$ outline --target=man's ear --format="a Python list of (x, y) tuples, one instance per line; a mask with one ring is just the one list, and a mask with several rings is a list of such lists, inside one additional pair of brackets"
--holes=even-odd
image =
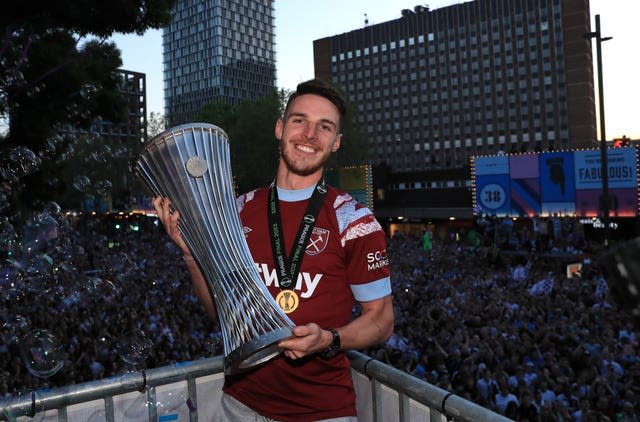
[(284, 124), (283, 120), (280, 118), (276, 120), (276, 121), (274, 130), (276, 139), (281, 141), (282, 137), (284, 128)]
[(339, 134), (336, 139), (336, 140), (333, 145), (332, 150), (332, 152), (336, 152), (340, 147), (341, 146), (341, 142), (342, 134)]

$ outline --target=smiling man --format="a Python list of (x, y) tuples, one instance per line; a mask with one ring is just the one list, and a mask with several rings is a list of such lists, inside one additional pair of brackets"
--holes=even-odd
[[(237, 204), (247, 241), (254, 261), (270, 293), (296, 325), (291, 337), (278, 343), (284, 354), (249, 372), (225, 379), (224, 392), (217, 421), (356, 421), (355, 393), (348, 359), (343, 350), (365, 348), (385, 341), (393, 332), (393, 314), (385, 234), (371, 211), (356, 201), (348, 194), (326, 184), (323, 178), (324, 167), (331, 154), (339, 149), (342, 141), (341, 129), (346, 113), (345, 101), (335, 88), (319, 79), (300, 83), (288, 100), (283, 117), (275, 123), (275, 136), (279, 142), (280, 156), (276, 177), (271, 184), (240, 196)], [(183, 251), (196, 293), (211, 316), (216, 317), (215, 306), (208, 292), (204, 278), (181, 237), (178, 227), (179, 213), (170, 214), (168, 200), (156, 197), (154, 206), (169, 235)], [(360, 313), (355, 319), (351, 313), (357, 301), (360, 305)]]

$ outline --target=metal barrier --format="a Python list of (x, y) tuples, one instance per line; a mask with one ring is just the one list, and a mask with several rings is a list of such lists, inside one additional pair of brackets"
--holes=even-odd
[[(122, 375), (95, 381), (46, 390), (38, 390), (25, 395), (0, 400), (0, 419), (10, 421), (107, 422), (124, 421), (128, 422), (211, 421), (220, 398), (224, 377), (222, 356), (210, 358), (142, 371), (126, 373)], [(471, 422), (498, 422), (511, 420), (358, 352), (349, 351), (357, 397), (358, 415), (361, 422), (415, 421), (434, 422), (454, 421)]]

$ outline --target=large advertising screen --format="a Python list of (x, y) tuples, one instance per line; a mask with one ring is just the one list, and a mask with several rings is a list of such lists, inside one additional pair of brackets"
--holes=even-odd
[[(601, 154), (599, 149), (587, 150), (548, 152), (490, 156), (480, 156), (472, 158), (472, 172), (474, 191), (474, 209), (476, 213), (506, 217), (563, 215), (593, 217), (601, 215), (600, 204), (602, 193)], [(610, 217), (632, 217), (638, 215), (638, 199), (637, 154), (635, 146), (623, 148), (608, 148), (607, 160), (608, 170), (608, 190), (610, 201)]]
[(373, 184), (372, 169), (370, 165), (358, 165), (360, 166), (342, 167), (335, 169), (326, 169), (324, 175), (328, 184), (339, 188), (350, 194), (352, 197), (362, 204), (373, 210)]

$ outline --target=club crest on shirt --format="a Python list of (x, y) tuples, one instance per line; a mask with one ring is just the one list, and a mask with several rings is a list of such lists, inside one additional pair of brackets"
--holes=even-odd
[(243, 226), (243, 232), (246, 238), (247, 237), (248, 233), (252, 231), (253, 230), (249, 227), (245, 226)]
[(330, 234), (329, 230), (317, 227), (314, 227), (307, 246), (306, 251), (307, 255), (313, 256), (318, 254), (322, 252), (326, 247), (328, 243), (329, 235)]

